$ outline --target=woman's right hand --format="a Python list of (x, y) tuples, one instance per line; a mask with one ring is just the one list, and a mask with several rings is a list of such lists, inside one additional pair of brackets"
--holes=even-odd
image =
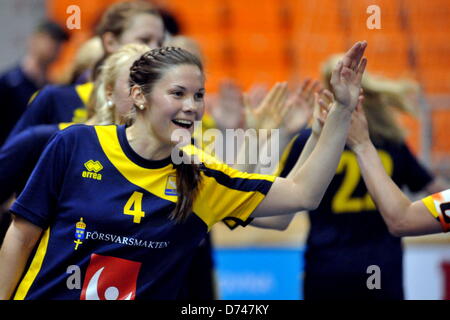
[(363, 41), (355, 44), (347, 51), (342, 59), (336, 65), (332, 73), (330, 82), (336, 101), (350, 111), (355, 109), (358, 102), (358, 98), (360, 93), (362, 77), (367, 63), (367, 59), (362, 57), (367, 46), (367, 42)]

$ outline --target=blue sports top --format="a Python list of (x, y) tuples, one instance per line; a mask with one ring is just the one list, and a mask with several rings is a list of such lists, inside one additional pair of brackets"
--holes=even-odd
[(0, 96), (2, 115), (0, 118), (0, 146), (2, 145), (17, 122), (25, 111), (28, 103), (33, 94), (40, 88), (25, 74), (20, 65), (19, 65), (0, 75)]
[(135, 153), (128, 143), (124, 126), (96, 126), (74, 125), (56, 134), (47, 146), (23, 192), (13, 205), (11, 211), (45, 230), (30, 265), (15, 294), (16, 299), (175, 299), (191, 261), (192, 254), (214, 223), (224, 220), (245, 224), (249, 222), (251, 214), (268, 192), (275, 178), (267, 175), (242, 173), (220, 163), (193, 146), (187, 146), (185, 151), (195, 153), (203, 162), (199, 191), (193, 204), (193, 212), (185, 223), (176, 223), (168, 218), (177, 200), (176, 171), (170, 157), (162, 160), (154, 161), (146, 160)]
[(89, 82), (81, 85), (49, 85), (40, 90), (31, 101), (25, 112), (15, 126), (8, 137), (10, 139), (22, 131), (29, 127), (44, 124), (56, 124), (64, 122), (74, 122), (79, 123), (87, 121), (87, 111), (85, 107), (91, 94), (93, 87), (93, 83)]
[(0, 150), (0, 203), (6, 201), (14, 194), (19, 195), (23, 189), (35, 166), (47, 143), (53, 135), (61, 129), (66, 127), (67, 124), (41, 125), (31, 127), (21, 132), (7, 141)]

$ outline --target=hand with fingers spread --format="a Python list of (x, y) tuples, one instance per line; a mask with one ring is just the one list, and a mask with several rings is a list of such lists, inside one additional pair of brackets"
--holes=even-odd
[(351, 49), (347, 51), (342, 59), (336, 65), (332, 73), (330, 83), (337, 103), (348, 108), (352, 112), (357, 105), (360, 92), (362, 78), (367, 62), (367, 58), (362, 58), (367, 45), (365, 41), (362, 42), (357, 42)]
[(269, 87), (265, 84), (260, 83), (256, 83), (245, 93), (245, 97), (246, 101), (245, 105), (250, 107), (253, 108), (257, 108), (269, 91)]
[(319, 81), (314, 81), (310, 79), (305, 79), (301, 86), (289, 99), (287, 103), (289, 110), (284, 118), (283, 123), (285, 130), (286, 128), (287, 133), (291, 135), (296, 133), (303, 127), (308, 123), (313, 114), (314, 106), (314, 93), (315, 93), (321, 90), (321, 85)]
[(258, 106), (259, 107), (253, 108), (246, 105), (246, 117), (247, 127), (258, 129), (271, 129), (278, 128), (289, 110), (290, 106), (286, 103), (287, 97), (287, 82), (276, 83)]
[(220, 85), (217, 103), (213, 107), (211, 112), (216, 124), (217, 128), (222, 129), (220, 130), (242, 128), (245, 124), (244, 102), (243, 95), (239, 87), (233, 81), (226, 81)]

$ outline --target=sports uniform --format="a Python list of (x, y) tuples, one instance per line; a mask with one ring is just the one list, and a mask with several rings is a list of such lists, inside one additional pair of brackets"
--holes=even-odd
[[(401, 239), (390, 235), (388, 229), (370, 197), (361, 175), (355, 154), (346, 148), (343, 153), (336, 173), (317, 210), (309, 212), (310, 226), (305, 255), (304, 299), (403, 299), (402, 245)], [(420, 191), (433, 180), (431, 174), (419, 164), (406, 145), (384, 142), (375, 145), (386, 171), (400, 188), (406, 186), (413, 192)], [(311, 132), (310, 128), (301, 132), (290, 145), (291, 148), (286, 151), (288, 155), (282, 168), (280, 176), (285, 177), (293, 167)], [(381, 271), (381, 290), (368, 290), (367, 281), (371, 274), (367, 270), (370, 265), (377, 265)]]
[(91, 93), (93, 89), (93, 83), (89, 82), (81, 85), (50, 85), (43, 88), (31, 102), (27, 109), (15, 126), (8, 138), (9, 139), (16, 135), (27, 128), (32, 126), (44, 124), (56, 124), (64, 122), (74, 122), (79, 123), (87, 121), (87, 111), (85, 107), (88, 102)]
[(71, 124), (69, 123), (63, 123), (51, 125), (41, 125), (30, 127), (9, 140), (0, 150), (0, 204), (10, 198), (14, 192), (18, 196), (23, 189), (45, 147), (51, 137), (57, 132)]
[[(22, 194), (12, 206), (11, 211), (45, 230), (32, 261), (15, 294), (15, 299), (173, 299), (177, 297), (193, 253), (214, 223), (222, 220), (247, 224), (251, 214), (268, 192), (274, 180), (274, 176), (242, 173), (212, 159), (193, 146), (188, 146), (186, 152), (193, 152), (203, 161), (199, 191), (193, 204), (193, 212), (185, 223), (177, 223), (167, 218), (177, 202), (176, 171), (170, 157), (162, 160), (152, 161), (144, 159), (134, 152), (128, 143), (124, 126), (96, 126), (74, 125), (58, 133), (46, 148)], [(79, 270), (82, 279), (80, 288), (70, 284), (70, 270)]]
[(0, 118), (0, 146), (2, 145), (17, 122), (25, 111), (28, 103), (33, 94), (40, 88), (25, 74), (20, 66), (17, 66), (9, 70), (0, 76), (0, 95), (2, 106), (2, 115)]

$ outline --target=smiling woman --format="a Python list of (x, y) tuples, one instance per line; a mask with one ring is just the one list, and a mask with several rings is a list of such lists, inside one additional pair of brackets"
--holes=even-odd
[[(174, 147), (172, 137), (175, 129), (188, 129), (190, 136), (193, 132), (193, 122), (201, 120), (204, 112), (204, 79), (202, 62), (196, 56), (182, 49), (173, 47), (167, 47), (157, 50), (153, 50), (145, 54), (133, 64), (131, 68), (130, 79), (131, 93), (135, 106), (139, 106), (136, 111), (137, 115), (134, 124), (127, 131), (127, 137), (131, 145), (138, 154), (144, 158), (159, 160), (170, 156)], [(184, 220), (190, 213), (200, 178), (200, 167), (195, 164), (182, 164), (177, 166), (177, 187), (179, 195), (176, 208), (171, 217), (178, 221)]]
[[(201, 164), (183, 163), (176, 165), (170, 157), (177, 142), (170, 140), (174, 130), (184, 130), (191, 135), (193, 130), (191, 122), (202, 118), (204, 107), (204, 78), (202, 65), (196, 56), (182, 49), (170, 47), (151, 50), (134, 62), (130, 72), (131, 97), (135, 107), (135, 119), (131, 126), (97, 126), (75, 125), (58, 133), (48, 145), (25, 188), (11, 209), (15, 216), (0, 252), (0, 299), (9, 299), (19, 282), (14, 299), (109, 299), (174, 299), (178, 297), (195, 250), (215, 223), (222, 221), (233, 226), (237, 224), (246, 225), (255, 217), (280, 215), (317, 207), (336, 169), (344, 145), (352, 114), (358, 101), (361, 81), (366, 62), (362, 57), (367, 43), (362, 42), (354, 45), (334, 69), (331, 83), (334, 89), (337, 103), (331, 108), (316, 146), (304, 164), (297, 163), (287, 178), (240, 172), (216, 160), (193, 146), (175, 150), (201, 158)], [(83, 290), (69, 290), (64, 279), (68, 265), (77, 265), (84, 275)], [(84, 179), (81, 174), (87, 163), (95, 163), (102, 176), (102, 180)], [(86, 235), (84, 239), (76, 238), (66, 230), (76, 229), (81, 223)], [(29, 268), (22, 278), (28, 258), (39, 240), (39, 244)], [(97, 291), (92, 295), (86, 295), (88, 288)]]

